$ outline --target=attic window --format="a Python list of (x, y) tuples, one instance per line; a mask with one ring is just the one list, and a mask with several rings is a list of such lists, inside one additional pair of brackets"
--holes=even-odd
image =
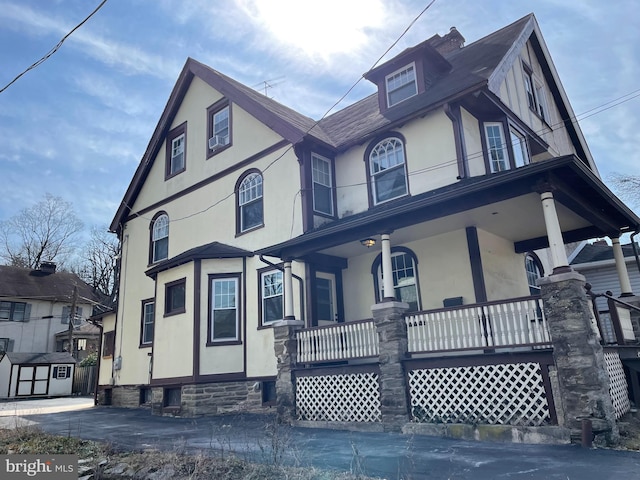
[(412, 64), (385, 77), (387, 96), (387, 103), (389, 107), (393, 106), (417, 94), (417, 84), (415, 70), (415, 64)]

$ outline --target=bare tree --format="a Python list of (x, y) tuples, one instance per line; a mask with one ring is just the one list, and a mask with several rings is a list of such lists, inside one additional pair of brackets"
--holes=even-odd
[(106, 296), (111, 298), (114, 292), (117, 259), (120, 249), (117, 237), (105, 229), (94, 227), (91, 230), (90, 239), (79, 254), (79, 263), (71, 268), (77, 275), (96, 290)]
[(24, 209), (14, 216), (0, 223), (0, 257), (6, 263), (10, 265), (32, 268), (37, 268), (42, 261), (53, 261), (62, 265), (67, 261), (75, 249), (79, 234), (83, 228), (83, 223), (75, 214), (71, 203), (47, 193), (41, 201), (31, 207)]

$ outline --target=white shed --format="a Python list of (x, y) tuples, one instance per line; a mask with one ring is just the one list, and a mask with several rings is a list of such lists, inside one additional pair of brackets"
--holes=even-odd
[(72, 394), (72, 387), (76, 361), (69, 353), (34, 353), (8, 352), (0, 360), (0, 398), (9, 398), (43, 396), (64, 396)]

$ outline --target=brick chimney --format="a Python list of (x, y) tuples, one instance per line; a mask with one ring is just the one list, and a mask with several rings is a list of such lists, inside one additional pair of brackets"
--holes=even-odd
[(56, 271), (56, 263), (54, 262), (48, 261), (44, 261), (40, 263), (39, 270), (44, 274), (54, 274)]
[(450, 28), (450, 32), (443, 37), (438, 38), (434, 38), (431, 44), (440, 54), (445, 55), (461, 48), (464, 46), (465, 39), (457, 30), (455, 26)]

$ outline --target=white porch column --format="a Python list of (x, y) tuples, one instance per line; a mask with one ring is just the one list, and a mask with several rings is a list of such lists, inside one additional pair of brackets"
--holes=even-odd
[(568, 265), (568, 260), (565, 249), (554, 200), (552, 192), (545, 192), (541, 194), (541, 199), (543, 208), (543, 212), (551, 254), (552, 261), (553, 273), (559, 273), (572, 270)]
[(293, 294), (292, 271), (292, 265), (291, 261), (285, 261), (284, 266), (284, 320), (290, 320), (295, 319), (293, 301)]
[(381, 237), (382, 263), (381, 261), (383, 281), (383, 301), (395, 301), (395, 296), (393, 280), (393, 274), (391, 258), (390, 234), (382, 234)]
[(620, 242), (619, 238), (614, 237), (611, 238), (615, 262), (621, 290), (621, 296), (633, 296), (632, 289), (628, 272), (624, 258), (624, 254)]

